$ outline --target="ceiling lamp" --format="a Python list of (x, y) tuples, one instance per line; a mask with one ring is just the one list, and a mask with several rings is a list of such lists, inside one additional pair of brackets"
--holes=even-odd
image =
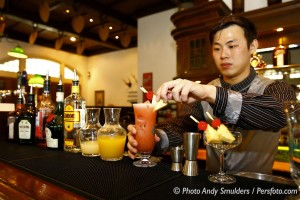
[(23, 49), (18, 45), (14, 48), (12, 49), (8, 52), (8, 55), (16, 58), (26, 58), (28, 57), (25, 53)]
[(129, 45), (131, 41), (131, 37), (129, 36), (127, 32), (124, 32), (123, 36), (121, 36), (120, 41), (123, 47), (127, 48)]
[(78, 16), (74, 16), (71, 23), (72, 25), (73, 30), (78, 33), (82, 32), (83, 29), (85, 25), (85, 21), (83, 16), (81, 15), (76, 15)]
[(4, 15), (0, 15), (0, 35), (3, 36), (4, 35), (4, 31), (6, 26), (5, 22), (5, 18)]
[(43, 88), (44, 84), (43, 86), (44, 82), (44, 78), (40, 75), (37, 74), (35, 75), (28, 80), (28, 85), (34, 88), (35, 88), (35, 104), (37, 107), (38, 103), (38, 88)]
[(30, 34), (29, 38), (29, 42), (31, 45), (34, 44), (37, 38), (38, 34), (37, 30), (35, 30)]
[(42, 88), (44, 83), (44, 78), (40, 75), (36, 74), (28, 80), (28, 85), (34, 87)]
[(85, 45), (83, 40), (82, 42), (80, 42), (77, 46), (76, 50), (77, 54), (81, 55), (83, 52), (85, 48)]
[(42, 0), (39, 6), (39, 13), (40, 17), (43, 22), (47, 23), (50, 15), (50, 8), (48, 2), (46, 0)]
[(110, 31), (109, 32), (109, 27), (108, 25), (104, 25), (100, 27), (98, 31), (99, 37), (100, 37), (102, 41), (106, 41), (108, 38)]
[(0, 0), (0, 8), (3, 9), (5, 4), (5, 0)]

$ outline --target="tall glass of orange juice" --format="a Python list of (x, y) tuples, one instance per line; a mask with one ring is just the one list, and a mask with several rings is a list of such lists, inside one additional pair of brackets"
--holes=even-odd
[(156, 165), (157, 164), (149, 159), (153, 150), (155, 143), (154, 131), (154, 127), (156, 123), (156, 119), (157, 111), (154, 111), (154, 105), (152, 104), (140, 103), (135, 103), (137, 104), (133, 104), (135, 119), (135, 126), (137, 133), (136, 131), (135, 139), (137, 140), (138, 144), (137, 148), (138, 152), (140, 155), (140, 160), (134, 162), (133, 164), (138, 167), (152, 167)]

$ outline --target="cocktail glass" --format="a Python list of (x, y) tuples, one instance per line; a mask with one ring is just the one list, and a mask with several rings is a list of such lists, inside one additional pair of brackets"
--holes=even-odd
[(231, 184), (236, 182), (236, 180), (233, 176), (227, 175), (224, 171), (224, 152), (237, 146), (242, 142), (242, 134), (239, 132), (231, 132), (235, 139), (232, 143), (225, 142), (223, 141), (217, 142), (213, 142), (209, 143), (207, 142), (205, 134), (204, 135), (204, 140), (206, 144), (218, 150), (219, 151), (220, 169), (218, 173), (216, 174), (209, 175), (208, 178), (211, 182), (225, 184)]
[(136, 131), (135, 139), (136, 139), (138, 143), (137, 150), (140, 156), (140, 160), (133, 162), (134, 165), (138, 167), (152, 167), (156, 165), (157, 163), (152, 160), (150, 160), (151, 154), (153, 150), (155, 144), (154, 127), (156, 123), (156, 119), (157, 111), (154, 111), (154, 105), (150, 104), (142, 103), (135, 103), (137, 104), (133, 104), (135, 119), (135, 126), (137, 133)]
[(298, 101), (288, 101), (290, 102), (285, 102), (284, 109), (286, 115), (287, 123), (288, 138), (289, 148), (290, 173), (293, 180), (294, 180), (298, 187), (298, 195), (290, 195), (286, 196), (286, 199), (300, 199), (300, 102)]

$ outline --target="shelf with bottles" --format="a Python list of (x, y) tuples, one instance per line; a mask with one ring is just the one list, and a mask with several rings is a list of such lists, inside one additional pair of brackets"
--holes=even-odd
[(293, 80), (297, 81), (299, 85), (300, 83), (300, 65), (284, 65), (284, 66), (268, 68), (262, 68), (256, 69), (257, 73), (264, 76), (265, 77), (275, 80), (285, 80), (289, 82), (293, 82)]

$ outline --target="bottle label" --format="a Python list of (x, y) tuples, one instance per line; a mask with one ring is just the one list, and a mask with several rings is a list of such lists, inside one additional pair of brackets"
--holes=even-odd
[(64, 100), (64, 92), (56, 92), (56, 102), (63, 102)]
[(79, 95), (80, 89), (79, 91), (79, 86), (72, 86), (71, 88), (71, 92), (74, 93), (78, 93)]
[(10, 139), (14, 139), (14, 128), (15, 118), (11, 116), (9, 117), (8, 118), (8, 127), (9, 131), (8, 138)]
[(46, 137), (46, 141), (47, 147), (52, 148), (58, 148), (58, 139), (56, 139), (52, 138), (52, 134), (51, 130), (47, 127), (45, 129)]
[(64, 146), (69, 147), (73, 147), (74, 145), (74, 139), (72, 139), (68, 138), (67, 140), (67, 137), (64, 141)]
[(42, 138), (43, 134), (43, 122), (44, 112), (42, 111), (38, 111), (36, 117), (36, 121), (35, 132), (35, 136), (38, 138)]
[(74, 130), (74, 128), (79, 128), (81, 127), (77, 125), (79, 124), (80, 126), (80, 117), (81, 119), (80, 110), (78, 109), (74, 109), (73, 106), (69, 105), (68, 104), (65, 108), (64, 113), (64, 127), (67, 132), (70, 132)]
[(281, 50), (276, 50), (275, 54), (276, 60), (276, 66), (283, 66), (285, 64), (284, 61), (284, 56), (286, 52), (284, 49), (279, 49)]
[(29, 121), (25, 120), (21, 120), (19, 123), (19, 139), (30, 139), (30, 135), (31, 125)]

